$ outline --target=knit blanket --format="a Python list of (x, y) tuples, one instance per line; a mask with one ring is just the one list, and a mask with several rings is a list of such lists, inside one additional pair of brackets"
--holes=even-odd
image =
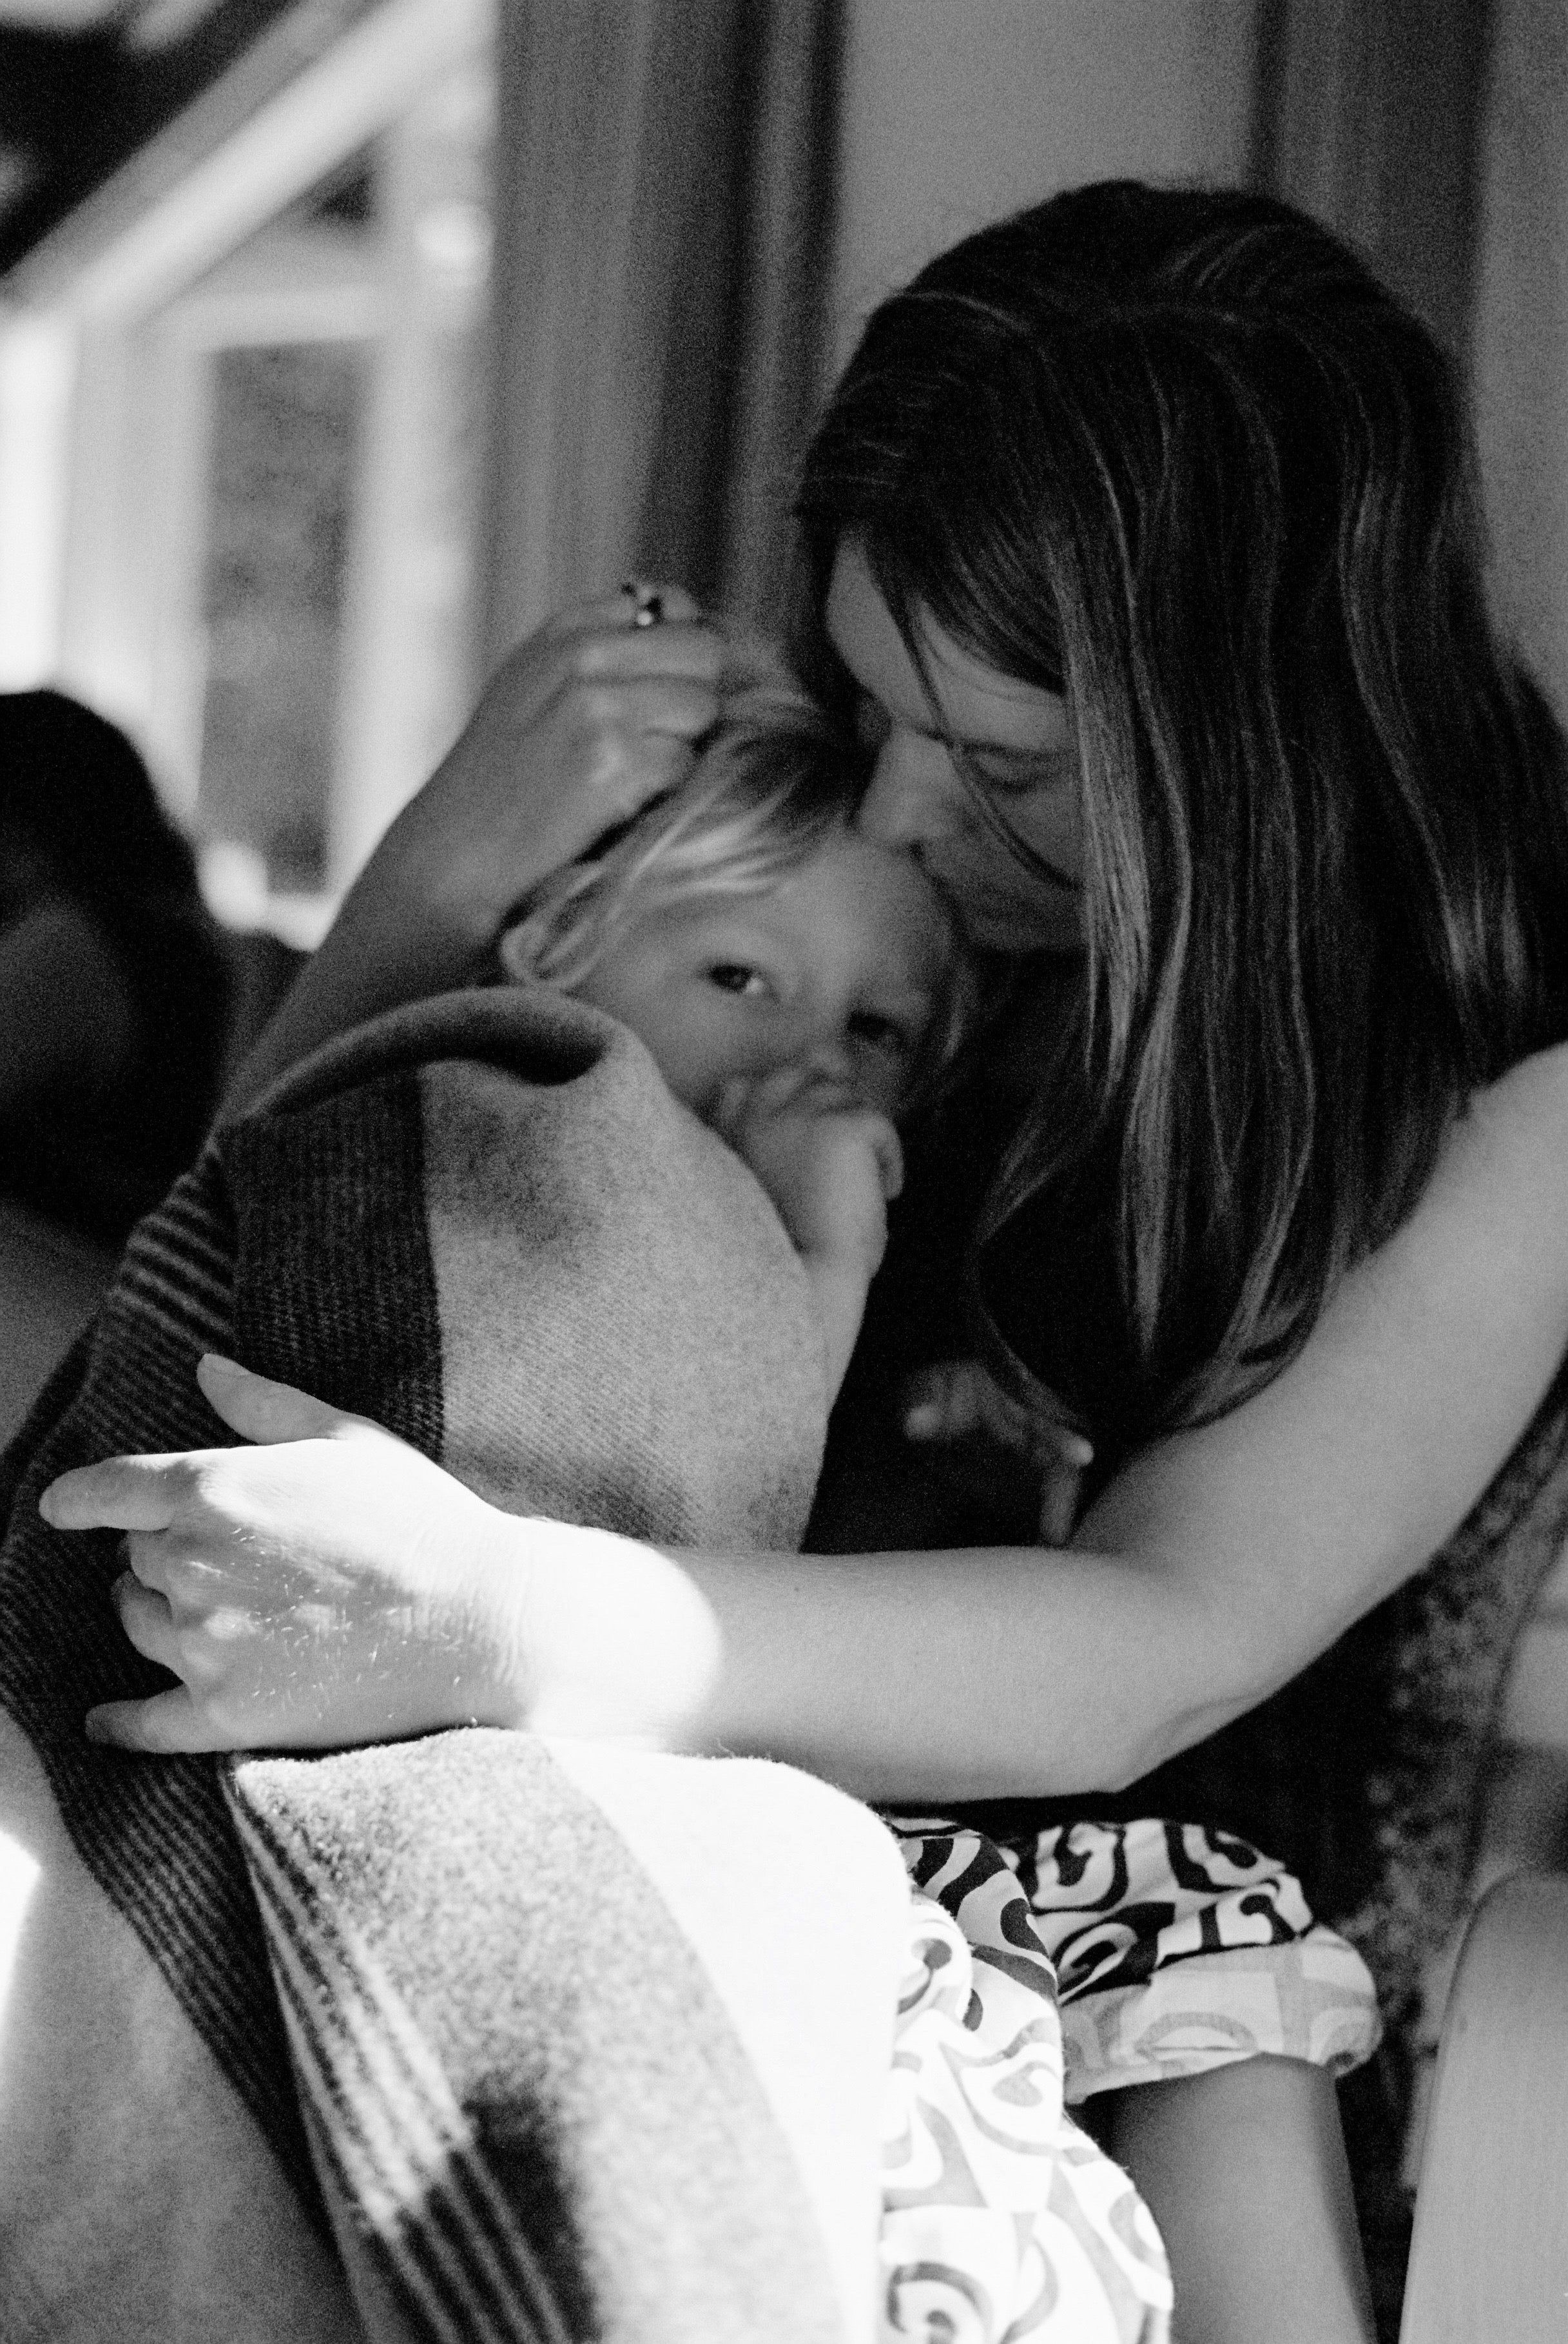
[[(67, 1896), (56, 1927), (98, 1999), (136, 2031), (72, 2072), (72, 2086), (175, 2178), (153, 2218), (61, 2121), (49, 2138), (88, 2176), (70, 2205), (42, 2155), (0, 2296), (0, 2325), (37, 2316), (53, 2336), (310, 2338), (359, 2328), (373, 2339), (706, 2344), (905, 2336), (1155, 2344), (1168, 2332), (1170, 2283), (1158, 2236), (1127, 2180), (1070, 2119), (1068, 2099), (1266, 2050), (1351, 2066), (1376, 2034), (1361, 1965), (1311, 1919), (1292, 1880), (1249, 1849), (1158, 1822), (1062, 1830), (1020, 1862), (934, 1818), (898, 1829), (796, 1771), (467, 1731), (319, 1758), (145, 1761), (86, 1744), (85, 1710), (163, 1682), (124, 1640), (109, 1600), (118, 1540), (52, 1531), (35, 1500), (59, 1471), (110, 1454), (228, 1445), (192, 1372), (207, 1349), (388, 1425), (499, 1506), (723, 1551), (797, 1544), (814, 1490), (826, 1419), (821, 1345), (804, 1272), (746, 1167), (673, 1100), (642, 1046), (612, 1022), (546, 991), (456, 995), (391, 1015), (320, 1051), (227, 1131), (134, 1236), (103, 1311), (8, 1452), (9, 1518), (0, 1561), (0, 1697), (40, 1767)], [(289, 2232), (285, 2205), (228, 2254), (207, 2235), (200, 2305), (169, 2296), (179, 2221), (213, 2226), (203, 2162), (244, 2168), (254, 2198), (278, 2171), (331, 2265)], [(106, 2292), (138, 2252), (151, 2273), (133, 2309)], [(156, 2069), (168, 2140), (137, 2121)], [(223, 2096), (232, 2094), (270, 2157), (251, 2158)], [(102, 2083), (116, 2061), (137, 2071), (117, 2098)]]
[[(228, 1803), (246, 1807), (246, 1774), (199, 1758), (152, 1763), (88, 1746), (81, 1722), (92, 1702), (150, 1692), (164, 1680), (125, 1642), (107, 1595), (120, 1561), (115, 1535), (62, 1536), (37, 1516), (37, 1494), (63, 1469), (119, 1452), (213, 1447), (232, 1442), (192, 1380), (198, 1355), (212, 1349), (387, 1424), (500, 1506), (723, 1551), (798, 1544), (817, 1471), (827, 1408), (821, 1344), (806, 1278), (772, 1207), (746, 1168), (672, 1097), (641, 1045), (612, 1022), (541, 989), (453, 995), (386, 1017), (319, 1053), (207, 1147), (197, 1165), (135, 1233), (97, 1322), (46, 1390), (6, 1459), (11, 1500), (0, 1571), (0, 1698), (29, 1739), (75, 1851), (158, 1970), (319, 2226), (327, 2222), (258, 1897)], [(737, 2237), (779, 2238), (734, 2201), (764, 2190), (771, 2164), (756, 2144), (716, 2161), (709, 2198)], [(903, 1943), (869, 1961), (890, 2028)], [(817, 2268), (825, 2301), (840, 2281), (793, 2238), (791, 2268)], [(884, 1850), (882, 1828), (855, 1809), (855, 1844)], [(713, 2094), (725, 2066), (693, 2016)], [(256, 1814), (280, 1847), (288, 1828), (270, 1804)], [(411, 1778), (422, 1761), (408, 1749), (385, 1761)], [(683, 2103), (698, 2138), (692, 2086)], [(865, 2171), (875, 2173), (875, 2123)]]

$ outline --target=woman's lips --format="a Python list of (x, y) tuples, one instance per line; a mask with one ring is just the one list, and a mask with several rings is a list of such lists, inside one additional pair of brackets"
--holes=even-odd
[(928, 874), (953, 904), (968, 940), (983, 948), (1022, 951), (1074, 942), (1081, 935), (1080, 884), (1055, 872), (1003, 884), (976, 874), (973, 861), (961, 855), (949, 859), (928, 848), (920, 857)]

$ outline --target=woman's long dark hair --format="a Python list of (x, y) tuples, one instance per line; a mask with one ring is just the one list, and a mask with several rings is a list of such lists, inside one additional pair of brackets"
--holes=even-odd
[(1568, 755), (1543, 699), (1492, 636), (1472, 445), (1456, 371), (1430, 335), (1339, 241), (1286, 207), (1253, 195), (1108, 183), (1067, 193), (967, 239), (875, 312), (808, 454), (799, 503), (818, 615), (837, 547), (854, 540), (916, 652), (922, 612), (999, 672), (1069, 693), (1081, 744), (1087, 960), (1080, 1031), (1003, 1164), (984, 1228), (994, 1234), (1032, 1204), (1058, 1229), (1106, 1223), (1140, 1434), (1204, 1420), (1237, 1403), (1298, 1351), (1340, 1275), (1409, 1215), (1469, 1094), (1568, 1028)]

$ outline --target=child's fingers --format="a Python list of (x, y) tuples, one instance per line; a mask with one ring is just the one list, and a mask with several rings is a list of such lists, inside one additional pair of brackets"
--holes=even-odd
[(1039, 1540), (1047, 1547), (1063, 1547), (1068, 1542), (1077, 1517), (1081, 1476), (1079, 1469), (1068, 1465), (1047, 1468), (1044, 1477), (1039, 1514)]
[(121, 1701), (102, 1704), (89, 1711), (84, 1725), (88, 1741), (128, 1751), (155, 1754), (218, 1751), (245, 1746), (216, 1727), (200, 1712), (188, 1689), (182, 1684), (141, 1701)]
[(900, 1139), (892, 1123), (883, 1116), (869, 1117), (869, 1135), (877, 1164), (884, 1200), (888, 1203), (895, 1201), (902, 1192), (905, 1177), (904, 1157)]
[(963, 1359), (935, 1362), (916, 1371), (906, 1383), (904, 1430), (911, 1440), (934, 1443), (954, 1441), (986, 1430), (1003, 1440), (1007, 1447), (1022, 1447), (1024, 1433), (1021, 1414), (997, 1389), (978, 1361)]
[(904, 1424), (906, 1438), (928, 1443), (950, 1442), (982, 1435), (1051, 1470), (1082, 1471), (1093, 1460), (1092, 1444), (1069, 1423), (1030, 1411), (1001, 1389), (980, 1360), (967, 1359), (936, 1362), (914, 1373), (906, 1383)]

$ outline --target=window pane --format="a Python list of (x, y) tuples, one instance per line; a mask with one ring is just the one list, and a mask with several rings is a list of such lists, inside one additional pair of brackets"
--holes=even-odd
[(224, 350), (217, 354), (208, 529), (202, 607), (207, 646), (197, 823), (203, 839), (248, 849), (260, 859), (268, 893), (310, 893), (325, 886), (348, 542), (364, 388), (364, 351), (353, 344), (308, 343)]

